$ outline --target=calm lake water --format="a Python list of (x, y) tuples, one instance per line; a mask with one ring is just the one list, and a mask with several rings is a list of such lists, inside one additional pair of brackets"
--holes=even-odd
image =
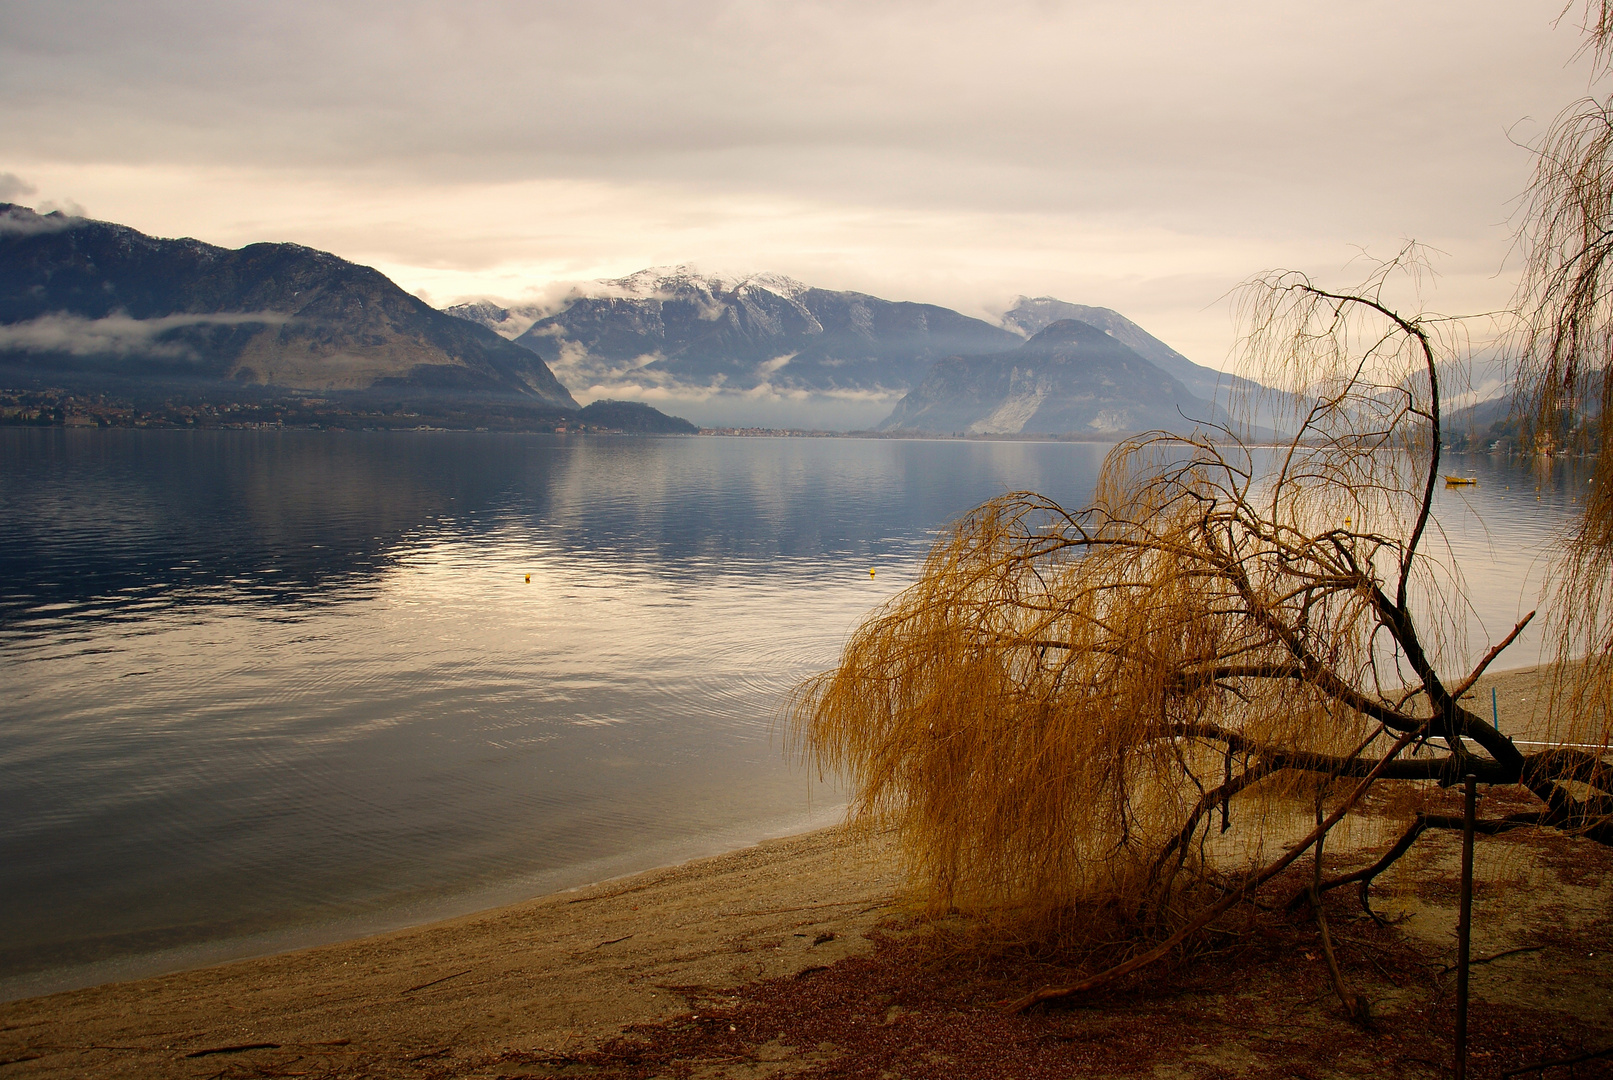
[[(859, 618), (910, 582), (937, 530), (987, 497), (1028, 487), (1078, 505), (1089, 495), (1106, 447), (1081, 444), (698, 438), (665, 439), (453, 433), (0, 431), (0, 999), (335, 939), (493, 905), (831, 822), (844, 810), (842, 794), (787, 759), (776, 723), (780, 702), (799, 678), (829, 665)], [(1459, 461), (1480, 486), (1440, 492), (1440, 517), (1475, 600), (1470, 637), (1501, 636), (1534, 601), (1542, 553), (1583, 481), (1565, 466), (1543, 481), (1487, 457)], [(1530, 636), (1502, 666), (1533, 664), (1538, 637)]]

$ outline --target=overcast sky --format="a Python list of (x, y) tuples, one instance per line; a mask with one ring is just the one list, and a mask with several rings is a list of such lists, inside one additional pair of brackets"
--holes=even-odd
[(1457, 313), (1506, 303), (1511, 215), (1531, 165), (1527, 145), (1555, 113), (1589, 89), (1574, 10), (1557, 25), (1563, 0), (1442, 0), (1438, 2), (1006, 3), (614, 3), (190, 0), (0, 0), (0, 175), (0, 199), (72, 207), (153, 233), (227, 244), (289, 239), (374, 265), (438, 305), (477, 294), (518, 299), (566, 282), (684, 261), (715, 271), (777, 270), (816, 284), (984, 311), (1025, 293), (1117, 308), (1198, 361), (1220, 366), (1234, 337), (1224, 294), (1240, 280), (1269, 267), (1300, 267), (1341, 283), (1358, 249), (1389, 256), (1409, 237), (1442, 250), (1431, 307)]

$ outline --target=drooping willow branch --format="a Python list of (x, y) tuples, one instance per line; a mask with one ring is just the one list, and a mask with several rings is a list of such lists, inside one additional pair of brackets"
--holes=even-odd
[[(872, 616), (849, 640), (838, 667), (802, 686), (791, 706), (792, 730), (806, 757), (851, 779), (856, 819), (894, 824), (910, 867), (938, 907), (1007, 911), (1055, 935), (1080, 932), (1097, 910), (1150, 927), (1207, 925), (1198, 898), (1233, 881), (1267, 880), (1297, 854), (1269, 855), (1296, 798), (1341, 781), (1450, 785), (1467, 773), (1534, 793), (1541, 823), (1608, 839), (1613, 774), (1598, 754), (1526, 753), (1459, 701), (1522, 629), (1528, 617), (1473, 664), (1463, 663), (1461, 586), (1431, 513), (1440, 457), (1439, 363), (1449, 359), (1435, 320), (1401, 318), (1383, 298), (1384, 276), (1359, 295), (1323, 289), (1292, 273), (1265, 279), (1249, 294), (1247, 351), (1275, 371), (1292, 432), (1274, 447), (1240, 441), (1235, 423), (1126, 440), (1107, 457), (1091, 504), (1078, 512), (1031, 493), (1008, 494), (975, 510), (935, 546), (917, 583)], [(1224, 838), (1209, 844), (1211, 814), (1220, 810)]]
[(1613, 165), (1613, 4), (1606, 0), (1567, 4), (1562, 15), (1581, 7), (1584, 51), (1593, 57), (1595, 83), (1591, 94), (1564, 107), (1534, 145), (1535, 168), (1521, 200), (1515, 244), (1525, 267), (1514, 301), (1518, 330), (1508, 345), (1515, 395), (1512, 419), (1518, 423), (1519, 446), (1544, 473), (1565, 454), (1583, 459), (1570, 504), (1580, 513), (1552, 568), (1552, 608), (1547, 630), (1560, 660), (1548, 689), (1554, 711), (1580, 719), (1576, 730), (1563, 732), (1572, 741), (1595, 740), (1601, 718), (1613, 711), (1613, 453), (1609, 453), (1613, 424)]

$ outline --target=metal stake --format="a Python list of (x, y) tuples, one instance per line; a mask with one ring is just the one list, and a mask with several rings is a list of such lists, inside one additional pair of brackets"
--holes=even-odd
[(1457, 983), (1454, 1080), (1466, 1080), (1468, 991), (1471, 926), (1472, 875), (1476, 788), (1476, 776), (1469, 773), (1464, 780), (1464, 808), (1458, 932)]

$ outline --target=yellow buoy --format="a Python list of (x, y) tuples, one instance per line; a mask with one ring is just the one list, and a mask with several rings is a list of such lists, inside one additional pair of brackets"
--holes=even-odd
[(531, 574), (527, 573), (525, 576), (525, 582), (530, 584), (531, 580)]
[(869, 575), (872, 580), (875, 576), (876, 572), (875, 568), (871, 567), (869, 569)]

